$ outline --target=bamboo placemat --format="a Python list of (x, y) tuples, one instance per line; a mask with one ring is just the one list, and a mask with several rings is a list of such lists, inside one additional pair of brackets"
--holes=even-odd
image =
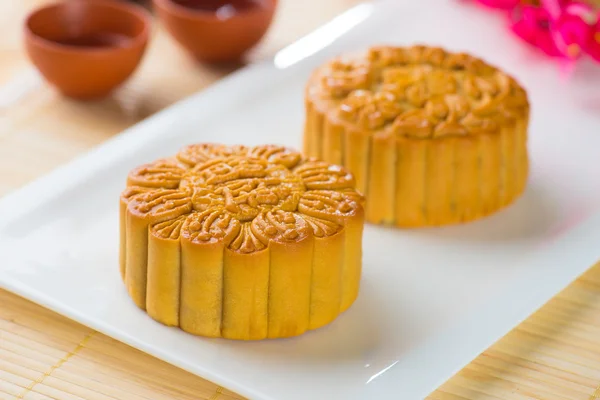
[[(198, 65), (189, 60), (158, 27), (144, 63), (132, 81), (111, 98), (95, 103), (75, 103), (64, 99), (32, 77), (20, 44), (20, 25), (26, 10), (47, 0), (10, 0), (0, 4), (0, 195), (16, 188), (119, 132), (143, 118), (217, 80), (236, 67), (214, 68)], [(55, 400), (231, 400), (242, 398), (235, 394), (11, 294), (0, 290), (0, 399)], [(600, 264), (591, 270), (466, 367), (428, 398), (437, 400), (600, 400)], [(281, 7), (276, 21), (268, 36), (252, 57), (259, 58), (272, 55), (277, 49), (308, 32), (359, 0), (281, 0)]]

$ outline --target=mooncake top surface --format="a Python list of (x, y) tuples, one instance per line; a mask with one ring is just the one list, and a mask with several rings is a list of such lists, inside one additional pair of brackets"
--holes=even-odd
[(366, 53), (341, 56), (316, 69), (307, 85), (307, 95), (317, 108), (339, 123), (352, 125), (362, 132), (378, 132), (383, 131), (403, 137), (423, 139), (497, 132), (505, 126), (526, 117), (530, 111), (526, 92), (513, 77), (469, 54), (448, 52), (440, 48), (420, 46), (404, 47), (372, 47)]
[(164, 240), (184, 240), (194, 244), (223, 244), (235, 252), (250, 253), (266, 249), (271, 242), (284, 243), (301, 241), (310, 236), (319, 237), (332, 236), (343, 230), (348, 220), (363, 213), (363, 197), (354, 188), (354, 177), (342, 167), (311, 159), (304, 159), (300, 153), (281, 146), (269, 145), (250, 147), (204, 143), (186, 146), (177, 155), (137, 167), (130, 172), (127, 179), (127, 186), (120, 199), (127, 204), (127, 212), (139, 218), (148, 218), (151, 235)]

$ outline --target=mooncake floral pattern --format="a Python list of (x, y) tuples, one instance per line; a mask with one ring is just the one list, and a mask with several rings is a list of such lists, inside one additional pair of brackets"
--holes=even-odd
[[(266, 246), (271, 238), (276, 236), (282, 240), (293, 240), (311, 225), (303, 221), (305, 216), (311, 217), (313, 224), (327, 225), (328, 221), (343, 224), (344, 216), (352, 213), (362, 207), (362, 196), (354, 190), (354, 177), (343, 168), (320, 161), (305, 159), (297, 152), (279, 146), (260, 146), (252, 148), (205, 144), (187, 146), (173, 158), (161, 160), (133, 169), (128, 177), (128, 186), (125, 195), (137, 189), (138, 193), (129, 200), (129, 211), (134, 213), (149, 214), (162, 221), (156, 235), (168, 237), (173, 236), (173, 229), (165, 229), (169, 220), (173, 224), (180, 224), (180, 215), (189, 214), (189, 218), (182, 223), (186, 230), (194, 233), (195, 240), (206, 241), (218, 239), (230, 235), (252, 236), (251, 242), (260, 241)], [(250, 223), (250, 229), (240, 229), (241, 223)]]
[(470, 55), (459, 53), (450, 53), (438, 48), (414, 46), (409, 48), (379, 47), (370, 49), (367, 57), (359, 59), (338, 59), (325, 66), (321, 73), (321, 91), (339, 103), (337, 110), (340, 118), (365, 129), (378, 130), (388, 127), (399, 136), (423, 138), (496, 132), (506, 121), (514, 120), (525, 115), (529, 108), (526, 92), (513, 78)]

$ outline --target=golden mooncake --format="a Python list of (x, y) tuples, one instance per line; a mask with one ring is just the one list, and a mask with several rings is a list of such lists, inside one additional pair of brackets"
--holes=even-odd
[(375, 47), (362, 54), (342, 56), (315, 70), (308, 82), (305, 93), (306, 114), (304, 151), (307, 156), (345, 166), (356, 178), (357, 190), (366, 196), (366, 221), (405, 227), (437, 226), (474, 220), (492, 213), (513, 202), (525, 189), (528, 173), (527, 135), (529, 107), (526, 91), (509, 75), (470, 55), (421, 46), (407, 47)]
[(363, 198), (356, 190), (353, 176), (344, 168), (320, 161), (303, 158), (300, 153), (282, 147), (269, 145), (254, 147), (195, 144), (184, 148), (175, 157), (159, 160), (134, 169), (128, 174), (127, 187), (120, 197), (120, 258), (121, 274), (131, 299), (154, 319), (166, 325), (175, 326), (195, 335), (247, 340), (296, 336), (329, 323), (351, 306), (358, 294), (361, 269), (362, 230), (364, 221)]

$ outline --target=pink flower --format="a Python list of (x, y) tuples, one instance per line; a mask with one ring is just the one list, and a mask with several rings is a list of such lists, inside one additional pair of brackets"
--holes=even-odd
[(591, 28), (581, 17), (565, 14), (564, 14), (553, 24), (553, 28), (551, 31), (555, 44), (561, 55), (570, 59), (574, 59), (579, 58), (582, 54), (582, 50), (587, 46), (591, 33)]
[(600, 18), (597, 23), (592, 28), (590, 38), (585, 49), (588, 54), (597, 61), (600, 62)]
[(571, 15), (575, 15), (579, 16), (584, 19), (587, 23), (592, 24), (596, 21), (595, 9), (586, 2), (576, 1), (570, 1), (563, 5), (564, 12)]
[(588, 21), (595, 16), (591, 7), (585, 3), (573, 2), (565, 7), (555, 19), (551, 27), (552, 36), (561, 55), (570, 59), (575, 59), (580, 57), (592, 38), (593, 34), (592, 28)]
[(478, 0), (479, 2), (480, 3), (491, 8), (495, 8), (499, 9), (510, 10), (516, 7), (520, 2), (520, 0)]
[(523, 6), (520, 10), (516, 10), (513, 14), (512, 30), (521, 38), (527, 42), (539, 48), (547, 54), (553, 56), (562, 54), (557, 48), (550, 31), (551, 19), (550, 15), (546, 9), (533, 6)]
[(565, 3), (569, 1), (570, 0), (540, 0), (541, 6), (543, 8), (547, 11), (550, 16), (551, 19), (556, 19), (560, 15), (562, 7)]
[(527, 0), (476, 0), (482, 4), (489, 7), (508, 11), (511, 18), (511, 28), (515, 34), (528, 43), (539, 48), (545, 53), (551, 56), (561, 57), (570, 62), (579, 58), (586, 53), (596, 60), (600, 62), (600, 13), (592, 7), (587, 0), (539, 0), (533, 4)]

